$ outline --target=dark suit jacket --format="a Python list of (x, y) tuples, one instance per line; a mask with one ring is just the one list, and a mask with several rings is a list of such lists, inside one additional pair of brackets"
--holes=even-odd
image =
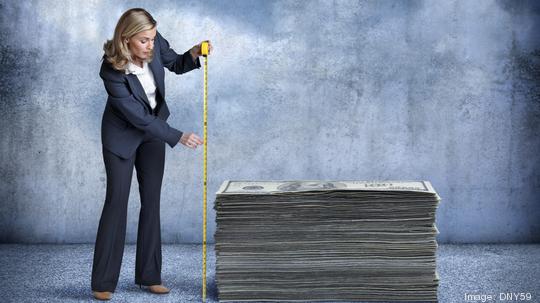
[(152, 72), (156, 83), (156, 107), (153, 111), (142, 86), (136, 75), (113, 69), (111, 64), (106, 60), (104, 55), (99, 75), (103, 80), (108, 97), (102, 119), (101, 134), (103, 147), (115, 154), (125, 159), (130, 158), (134, 153), (146, 134), (159, 138), (173, 147), (179, 142), (182, 132), (168, 125), (166, 121), (170, 113), (165, 100), (164, 67), (178, 75), (202, 67), (198, 58), (194, 61), (188, 51), (181, 55), (177, 54), (158, 31), (154, 41), (154, 57), (148, 65)]

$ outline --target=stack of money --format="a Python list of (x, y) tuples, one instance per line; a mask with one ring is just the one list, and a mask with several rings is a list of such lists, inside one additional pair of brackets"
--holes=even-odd
[(435, 214), (440, 198), (428, 181), (371, 182), (363, 181), (225, 181), (216, 195), (215, 205), (217, 229), (215, 233), (216, 275), (218, 297), (221, 302), (238, 301), (437, 301), (438, 276), (436, 272), (436, 237)]

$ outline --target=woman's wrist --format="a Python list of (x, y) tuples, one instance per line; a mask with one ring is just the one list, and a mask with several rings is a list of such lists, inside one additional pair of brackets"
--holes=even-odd
[(189, 52), (191, 56), (193, 61), (195, 62), (197, 60), (198, 56), (199, 55), (195, 54), (195, 52), (193, 48), (189, 50)]

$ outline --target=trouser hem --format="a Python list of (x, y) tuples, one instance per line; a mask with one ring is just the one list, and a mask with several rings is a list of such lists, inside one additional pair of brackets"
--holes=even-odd
[(92, 291), (101, 292), (106, 292), (104, 291), (110, 292), (114, 292), (116, 287), (116, 284), (114, 283), (102, 283), (98, 286), (92, 286)]
[(146, 280), (144, 281), (135, 279), (135, 284), (140, 285), (147, 286), (156, 285), (160, 285), (162, 283), (161, 280)]

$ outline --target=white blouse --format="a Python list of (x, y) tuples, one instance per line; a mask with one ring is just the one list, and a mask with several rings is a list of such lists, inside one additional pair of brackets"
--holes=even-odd
[(133, 63), (129, 61), (126, 67), (125, 73), (127, 74), (131, 73), (135, 74), (138, 78), (143, 87), (152, 109), (155, 109), (156, 105), (157, 105), (156, 100), (156, 87), (154, 78), (153, 74), (151, 70), (148, 66), (147, 62), (143, 61), (143, 66), (142, 68)]

